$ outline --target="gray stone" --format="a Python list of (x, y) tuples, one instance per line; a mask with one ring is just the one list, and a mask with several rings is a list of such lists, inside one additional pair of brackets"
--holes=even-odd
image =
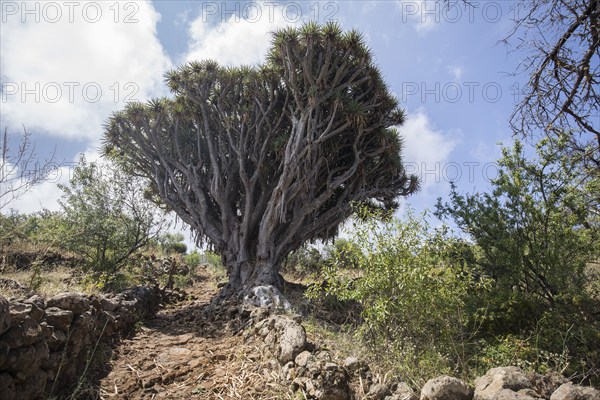
[(368, 377), (369, 373), (369, 365), (363, 360), (358, 359), (357, 357), (348, 357), (344, 362), (344, 366), (348, 372), (352, 376), (359, 376), (364, 379)]
[(56, 329), (64, 331), (68, 331), (71, 323), (73, 319), (73, 311), (67, 310), (62, 309), (57, 307), (50, 307), (46, 309), (46, 322), (52, 326)]
[(419, 400), (419, 398), (408, 384), (404, 382), (398, 384), (396, 389), (392, 395), (386, 397), (385, 400)]
[(378, 383), (380, 384), (375, 384), (370, 387), (368, 392), (366, 395), (366, 399), (369, 400), (381, 400), (385, 398), (387, 396), (391, 394), (391, 392), (388, 386), (384, 384)]
[(47, 375), (44, 371), (40, 369), (36, 369), (30, 373), (24, 382), (16, 385), (16, 390), (18, 395), (20, 399), (38, 399), (42, 397), (44, 393), (47, 380)]
[(102, 308), (102, 310), (111, 312), (115, 310), (119, 306), (119, 302), (104, 296), (101, 296), (99, 300)]
[(93, 319), (90, 312), (87, 312), (75, 317), (73, 321), (69, 339), (69, 349), (73, 354), (77, 354), (87, 346), (93, 342), (95, 326)]
[(589, 387), (585, 387), (568, 382), (562, 385), (551, 395), (550, 400), (600, 400), (600, 391), (596, 389)]
[(24, 337), (24, 341), (23, 345), (28, 346), (33, 344), (44, 338), (43, 332), (41, 327), (39, 323), (33, 319), (28, 316), (23, 322), (21, 326), (23, 333)]
[(10, 353), (10, 346), (5, 341), (1, 340), (0, 341), (0, 370), (2, 370), (5, 365), (8, 361), (9, 351)]
[(582, 385), (581, 390), (586, 400), (600, 400), (600, 392), (597, 388), (583, 386)]
[(0, 294), (0, 336), (4, 333), (9, 329), (11, 325), (10, 306), (8, 300)]
[(56, 295), (47, 300), (47, 307), (57, 307), (64, 310), (69, 310), (76, 314), (81, 314), (88, 310), (89, 306), (88, 300), (81, 293), (71, 292), (67, 292)]
[(549, 399), (553, 392), (557, 390), (561, 385), (568, 382), (566, 378), (560, 374), (556, 372), (549, 372), (544, 375), (533, 373), (528, 374), (528, 377), (531, 383), (533, 388), (540, 398)]
[(288, 301), (275, 286), (269, 285), (265, 285), (261, 286), (257, 286), (252, 288), (248, 294), (244, 298), (244, 303), (250, 304), (259, 307), (269, 307), (282, 308), (286, 310), (290, 309), (291, 305)]
[(34, 347), (25, 347), (23, 348), (13, 349), (9, 352), (8, 361), (6, 367), (6, 371), (12, 373), (21, 373), (27, 376), (31, 371), (39, 366), (41, 362), (36, 350)]
[(482, 377), (476, 378), (475, 383), (474, 400), (495, 400), (498, 393), (504, 389), (509, 389), (515, 392), (524, 389), (528, 389), (532, 387), (531, 382), (520, 368), (512, 366), (507, 367), (492, 368)]
[(307, 367), (308, 362), (313, 358), (313, 354), (308, 351), (304, 351), (302, 352), (296, 356), (295, 360), (295, 364), (298, 366), (303, 367)]
[(518, 393), (510, 389), (502, 389), (494, 395), (494, 400), (534, 400), (538, 397), (532, 397), (526, 393), (520, 392), (529, 389), (521, 389)]
[(25, 299), (24, 303), (33, 304), (35, 305), (42, 310), (46, 308), (46, 303), (44, 299), (40, 296), (36, 294), (37, 295), (33, 295), (26, 300)]
[(22, 323), (32, 312), (33, 304), (27, 304), (19, 302), (11, 302), (10, 305), (10, 313), (11, 321), (12, 325), (16, 325)]
[(274, 315), (258, 323), (255, 329), (258, 335), (262, 337), (265, 343), (271, 350), (281, 364), (285, 364), (290, 361), (294, 361), (295, 357), (305, 349), (306, 345), (306, 334), (302, 325), (290, 318), (282, 315)]
[(0, 341), (5, 342), (11, 349), (18, 348), (23, 346), (25, 341), (24, 333), (22, 327), (18, 325), (12, 327), (0, 337)]
[(48, 338), (46, 342), (48, 346), (51, 351), (61, 350), (64, 346), (66, 344), (67, 338), (66, 334), (63, 331), (56, 329), (52, 334), (50, 338)]
[(4, 373), (0, 373), (0, 400), (16, 400), (17, 398), (16, 390), (14, 380), (10, 374)]
[(421, 400), (444, 400), (448, 399), (459, 400), (470, 400), (473, 396), (473, 391), (462, 381), (456, 378), (448, 376), (441, 376), (429, 380), (424, 386), (421, 391)]

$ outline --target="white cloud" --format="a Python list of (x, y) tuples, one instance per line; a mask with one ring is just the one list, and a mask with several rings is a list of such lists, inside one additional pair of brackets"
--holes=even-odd
[(272, 32), (279, 28), (294, 24), (293, 20), (285, 17), (285, 12), (279, 7), (271, 4), (267, 7), (261, 3), (256, 3), (256, 7), (250, 8), (246, 11), (245, 19), (237, 15), (231, 15), (216, 25), (210, 26), (207, 15), (201, 15), (191, 22), (189, 29), (190, 40), (188, 53), (186, 57), (187, 61), (213, 59), (224, 65), (230, 66), (249, 65), (254, 65), (262, 63), (270, 46)]
[(450, 74), (455, 82), (461, 81), (464, 71), (463, 67), (459, 65), (450, 65), (446, 67), (448, 68), (447, 69)]
[(424, 111), (420, 110), (415, 113), (409, 115), (406, 122), (399, 130), (401, 135), (404, 139), (404, 143), (403, 158), (408, 172), (417, 175), (421, 180), (422, 191), (426, 192), (435, 186), (447, 181), (445, 174), (454, 171), (446, 171), (446, 167), (451, 153), (459, 141), (456, 134), (445, 133), (435, 129)]
[[(58, 202), (62, 192), (57, 184), (67, 184), (70, 178), (73, 166), (71, 165), (66, 165), (54, 169), (50, 168), (46, 171), (21, 171), (15, 169), (10, 180), (5, 180), (2, 194), (11, 188), (20, 189), (12, 193), (7, 193), (0, 201), (0, 207), (4, 213), (10, 209), (14, 209), (22, 213), (31, 213), (46, 209), (53, 211), (61, 209)], [(31, 179), (34, 173), (41, 181), (34, 185), (30, 185)], [(42, 179), (39, 174), (44, 174)]]
[(410, 21), (414, 22), (414, 27), (418, 34), (424, 35), (436, 29), (441, 21), (442, 17), (440, 6), (441, 2), (434, 0), (397, 0), (395, 3), (401, 14), (402, 23), (406, 23)]
[[(42, 130), (56, 136), (89, 140), (101, 136), (103, 124), (112, 111), (120, 109), (126, 100), (144, 100), (164, 93), (163, 73), (172, 66), (156, 35), (156, 26), (160, 17), (149, 1), (131, 2), (59, 2), (52, 2), (54, 9), (42, 2), (26, 3), (14, 3), (17, 9), (3, 15), (1, 53), (3, 123), (14, 127), (22, 123), (29, 129)], [(21, 7), (40, 11), (25, 15)]]

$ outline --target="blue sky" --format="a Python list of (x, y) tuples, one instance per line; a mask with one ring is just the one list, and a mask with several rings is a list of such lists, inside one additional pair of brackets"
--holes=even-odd
[(519, 56), (498, 42), (510, 32), (514, 1), (472, 1), (473, 8), (465, 7), (461, 2), (411, 1), (277, 1), (255, 2), (164, 1), (28, 2), (1, 0), (0, 5), (0, 126), (16, 137), (26, 127), (36, 140), (38, 156), (42, 157), (56, 149), (56, 159), (67, 163), (66, 167), (11, 205), (20, 211), (31, 212), (44, 208), (58, 210), (56, 182), (67, 182), (70, 169), (82, 151), (91, 159), (97, 158), (104, 123), (111, 113), (123, 107), (124, 102), (168, 95), (163, 82), (163, 72), (191, 60), (211, 58), (228, 65), (260, 63), (269, 45), (269, 31), (313, 19), (323, 22), (336, 20), (346, 29), (355, 28), (362, 32), (390, 88), (398, 97), (409, 118), (400, 131), (406, 142), (404, 157), (408, 169), (422, 177), (423, 189), (407, 201), (417, 209), (432, 208), (437, 197), (449, 194), (449, 180), (455, 180), (461, 191), (485, 191), (495, 171), (494, 161), (500, 153), (496, 142), (508, 143), (511, 139), (507, 121), (518, 99), (518, 91), (527, 76), (511, 74), (518, 68)]

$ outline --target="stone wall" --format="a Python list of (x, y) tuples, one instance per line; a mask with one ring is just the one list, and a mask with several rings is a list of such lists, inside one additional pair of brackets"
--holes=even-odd
[(157, 309), (160, 299), (159, 291), (150, 287), (135, 287), (120, 294), (111, 296), (87, 295), (76, 293), (63, 293), (47, 299), (36, 295), (8, 300), (0, 294), (0, 400), (30, 400), (65, 394), (72, 389), (81, 377), (98, 343), (109, 342), (132, 329), (137, 321)]
[[(320, 350), (318, 344), (309, 343), (299, 317), (293, 318), (287, 315), (272, 315), (260, 309), (255, 309), (249, 313), (251, 329), (246, 331), (247, 340), (259, 339), (259, 343), (278, 360), (282, 378), (295, 390), (299, 391), (299, 398), (322, 400), (348, 400), (355, 399), (378, 400), (536, 400), (540, 399), (553, 400), (600, 400), (600, 391), (594, 388), (575, 385), (557, 373), (544, 375), (526, 372), (514, 366), (494, 368), (489, 370), (484, 376), (477, 378), (472, 386), (454, 377), (442, 376), (429, 380), (420, 391), (414, 391), (406, 382), (394, 382), (386, 384), (375, 382), (368, 365), (365, 361), (352, 357), (343, 360), (336, 360), (328, 350)], [(363, 388), (360, 392), (356, 388)]]

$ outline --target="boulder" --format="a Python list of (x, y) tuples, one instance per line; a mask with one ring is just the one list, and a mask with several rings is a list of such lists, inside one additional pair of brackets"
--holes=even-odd
[(557, 390), (561, 385), (568, 382), (566, 378), (560, 374), (556, 372), (549, 372), (544, 375), (533, 373), (528, 374), (528, 377), (532, 385), (532, 387), (540, 398), (549, 399), (553, 392)]
[(16, 400), (17, 398), (16, 390), (14, 380), (10, 374), (4, 373), (0, 373), (0, 400)]
[(116, 310), (119, 305), (118, 301), (101, 295), (99, 299), (102, 310), (111, 312), (115, 310)]
[(532, 388), (531, 382), (520, 368), (512, 366), (504, 367), (492, 368), (483, 376), (476, 379), (475, 383), (474, 400), (496, 400), (497, 395), (504, 389), (509, 389), (516, 392), (522, 389), (528, 389)]
[(0, 341), (5, 342), (11, 349), (22, 347), (25, 341), (24, 333), (22, 327), (18, 325), (13, 326), (0, 337)]
[(585, 387), (568, 382), (562, 385), (551, 395), (550, 400), (600, 400), (600, 391), (594, 388), (590, 387)]
[(20, 399), (38, 399), (42, 397), (44, 393), (46, 385), (47, 379), (47, 375), (42, 369), (36, 369), (30, 373), (24, 382), (16, 385), (16, 390), (18, 394)]
[(494, 400), (535, 400), (538, 398), (537, 396), (533, 397), (529, 395), (526, 391), (531, 389), (522, 389), (517, 392), (510, 389), (503, 389), (495, 394)]
[(24, 343), (25, 347), (33, 344), (44, 338), (44, 334), (43, 333), (42, 328), (38, 322), (28, 316), (23, 322), (21, 326), (23, 331)]
[(384, 384), (378, 383), (380, 384), (375, 384), (370, 387), (368, 392), (366, 395), (365, 399), (370, 400), (382, 400), (387, 396), (391, 394), (391, 392), (388, 386)]
[(47, 307), (57, 307), (61, 309), (71, 311), (75, 314), (81, 314), (88, 310), (89, 306), (88, 300), (84, 296), (83, 294), (74, 292), (67, 292), (56, 295), (47, 300)]
[(7, 363), (10, 350), (10, 346), (5, 341), (1, 340), (0, 341), (0, 370), (2, 370), (6, 363)]
[(18, 302), (12, 302), (10, 305), (10, 315), (12, 324), (15, 325), (22, 323), (27, 316), (31, 313), (32, 309), (32, 305)]
[(473, 391), (462, 381), (456, 378), (448, 376), (441, 376), (429, 380), (424, 386), (421, 391), (421, 400), (444, 400), (448, 399), (459, 400), (471, 400), (473, 397)]
[(419, 400), (419, 397), (415, 394), (413, 390), (407, 383), (402, 382), (397, 385), (396, 390), (391, 395), (386, 397), (385, 400)]
[(286, 310), (290, 309), (291, 305), (288, 301), (275, 286), (269, 285), (259, 286), (253, 287), (250, 291), (244, 298), (244, 303), (250, 304), (259, 307), (269, 307), (282, 308)]
[(276, 357), (282, 365), (294, 360), (306, 347), (306, 334), (303, 326), (289, 317), (281, 315), (274, 315), (258, 323), (256, 329), (258, 336), (262, 337), (265, 343)]
[(46, 303), (43, 297), (39, 295), (35, 294), (31, 296), (26, 300), (22, 302), (36, 305), (38, 308), (42, 310), (46, 308)]
[(0, 294), (0, 336), (4, 333), (9, 329), (11, 325), (10, 306), (8, 300)]
[(344, 368), (334, 363), (320, 361), (315, 358), (315, 361), (307, 364), (307, 369), (298, 368), (298, 374), (302, 375), (293, 380), (292, 389), (302, 389), (309, 398), (323, 400), (350, 400), (349, 378)]
[(74, 313), (70, 310), (66, 310), (56, 307), (50, 307), (46, 309), (46, 322), (57, 330), (68, 331), (72, 321)]
[(361, 360), (356, 357), (348, 357), (344, 362), (344, 366), (350, 375), (356, 377), (360, 377), (368, 380), (371, 378), (370, 369), (368, 363), (363, 360)]
[(308, 351), (302, 351), (301, 353), (297, 355), (295, 359), (295, 363), (297, 366), (306, 368), (308, 364), (308, 363), (314, 360), (314, 356)]

